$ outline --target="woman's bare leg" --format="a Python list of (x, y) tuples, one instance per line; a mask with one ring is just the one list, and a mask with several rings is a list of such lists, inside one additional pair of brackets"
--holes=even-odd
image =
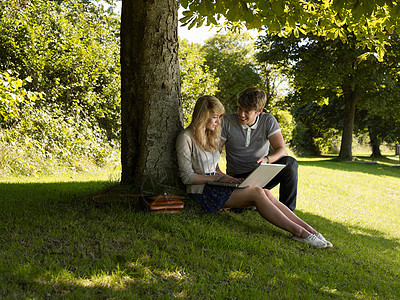
[(286, 206), (277, 199), (275, 197), (272, 193), (272, 192), (264, 188), (264, 192), (266, 195), (275, 206), (292, 221), (306, 229), (309, 232), (313, 234), (317, 233), (318, 232), (314, 229), (295, 214)]
[(262, 188), (256, 187), (250, 187), (243, 189), (236, 189), (232, 194), (226, 203), (224, 207), (235, 208), (242, 208), (254, 205), (256, 206), (258, 211), (262, 217), (271, 223), (280, 228), (290, 232), (295, 236), (303, 238), (307, 237), (311, 233), (306, 229), (292, 220), (287, 216), (269, 199), (267, 195)]

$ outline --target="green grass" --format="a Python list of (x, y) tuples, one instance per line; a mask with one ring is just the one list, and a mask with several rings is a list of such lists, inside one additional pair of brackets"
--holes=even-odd
[(68, 172), (59, 177), (43, 177), (36, 179), (27, 177), (3, 178), (0, 184), (0, 299), (36, 299), (53, 298), (80, 299), (84, 298), (151, 299), (189, 298), (198, 299), (400, 299), (400, 168), (388, 166), (397, 162), (395, 157), (372, 164), (334, 162), (331, 157), (299, 158), (299, 192), (297, 214), (325, 235), (335, 246), (331, 249), (315, 249), (292, 240), (289, 234), (267, 223), (255, 212), (249, 211), (242, 214), (224, 213), (204, 215), (195, 202), (187, 198), (183, 215), (148, 215), (131, 199), (109, 199), (101, 203), (93, 202), (90, 196), (101, 192), (115, 183), (115, 173), (80, 173)]

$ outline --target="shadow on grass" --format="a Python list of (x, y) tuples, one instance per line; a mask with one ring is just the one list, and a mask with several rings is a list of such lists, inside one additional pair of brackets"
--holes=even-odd
[[(331, 156), (322, 156), (318, 158), (314, 157), (305, 157), (299, 158), (298, 162), (299, 166), (309, 166), (323, 168), (328, 169), (345, 171), (350, 172), (359, 172), (376, 175), (381, 175), (395, 177), (400, 178), (400, 167), (393, 167), (387, 164), (388, 162), (390, 163), (393, 161), (396, 165), (396, 161), (389, 158), (383, 158), (377, 161), (377, 163), (369, 163), (372, 159), (369, 157), (364, 157), (360, 156), (357, 158), (361, 159), (358, 162), (340, 161), (335, 158)], [(366, 163), (361, 163), (363, 162), (368, 162)]]
[(395, 298), (400, 289), (398, 279), (400, 266), (399, 255), (399, 241), (385, 237), (385, 233), (381, 231), (346, 225), (311, 214), (297, 211), (300, 217), (325, 234), (336, 246), (332, 249), (313, 249), (306, 245), (293, 241), (289, 234), (265, 222), (256, 212), (248, 211), (242, 214), (225, 213), (203, 215), (194, 200), (186, 200), (184, 213), (180, 215), (148, 215), (135, 201), (94, 203), (89, 196), (101, 191), (108, 185), (104, 182), (69, 183), (23, 184), (0, 184), (0, 192), (8, 196), (0, 199), (1, 209), (0, 280), (1, 296), (7, 298), (102, 297), (134, 298), (139, 297), (227, 298), (244, 295), (248, 298), (292, 298), (304, 295), (318, 298), (335, 297)]
[(115, 183), (106, 180), (104, 181), (69, 182), (36, 183), (8, 183), (0, 182), (0, 201), (19, 200), (31, 201), (37, 199), (60, 199), (69, 200), (77, 196), (91, 195), (97, 191), (105, 190), (115, 185)]

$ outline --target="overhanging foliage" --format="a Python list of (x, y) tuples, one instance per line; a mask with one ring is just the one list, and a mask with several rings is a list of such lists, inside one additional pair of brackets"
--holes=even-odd
[(271, 34), (275, 34), (287, 37), (293, 33), (297, 38), (301, 33), (305, 34), (310, 33), (330, 39), (340, 38), (342, 41), (346, 41), (349, 34), (355, 35), (358, 45), (368, 48), (377, 58), (382, 59), (385, 52), (385, 48), (389, 43), (388, 34), (395, 32), (400, 33), (400, 4), (391, 0), (329, 0), (317, 1), (295, 0), (247, 0), (241, 1), (227, 0), (223, 1), (219, 0), (204, 1), (200, 0), (180, 0), (179, 2), (185, 9), (181, 22), (191, 27), (195, 26), (199, 27), (204, 24), (218, 26), (222, 21), (227, 26), (233, 28), (245, 27), (249, 29), (267, 30)]

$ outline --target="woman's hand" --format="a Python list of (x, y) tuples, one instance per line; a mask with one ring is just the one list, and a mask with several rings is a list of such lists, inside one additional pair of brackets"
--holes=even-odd
[(196, 174), (195, 178), (191, 184), (195, 184), (196, 185), (201, 184), (205, 184), (208, 182), (212, 182), (212, 181), (216, 182), (231, 183), (240, 183), (245, 179), (241, 178), (235, 178), (221, 172), (219, 172), (218, 175), (208, 175)]
[(235, 178), (231, 176), (225, 174), (219, 181), (219, 182), (230, 183), (240, 183), (245, 179), (241, 178)]

